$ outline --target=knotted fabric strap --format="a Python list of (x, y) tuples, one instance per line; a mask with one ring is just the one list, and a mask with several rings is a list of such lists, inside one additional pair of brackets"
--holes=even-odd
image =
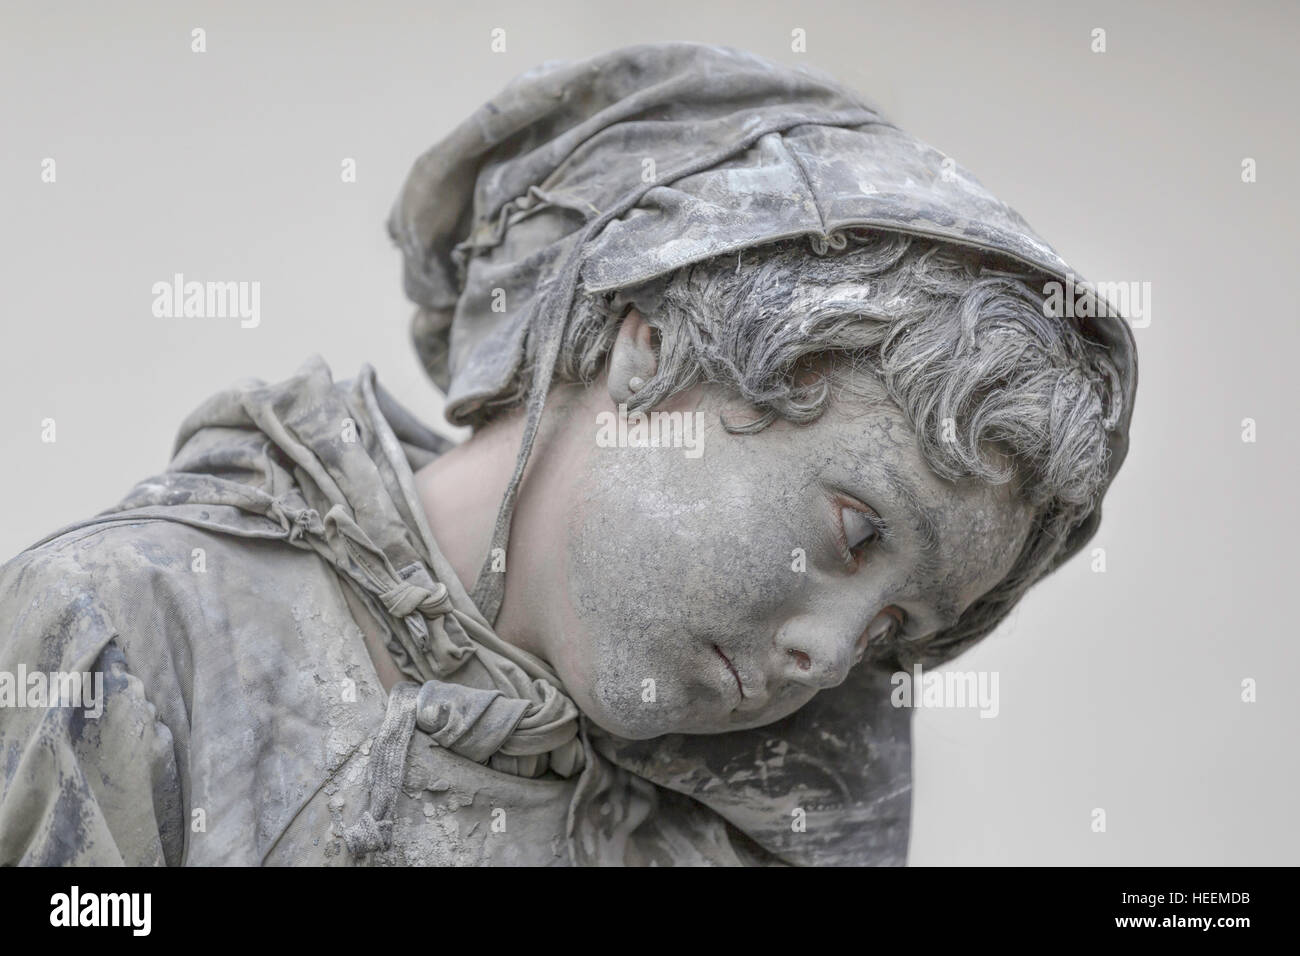
[[(511, 658), (519, 654), (488, 628), (455, 608), (445, 585), (434, 580), (424, 565), (415, 562), (398, 572), (382, 549), (375, 546), (345, 507), (335, 505), (320, 521), (312, 523), (308, 543), (325, 553), (337, 569), (369, 594), (399, 623), (393, 634), (425, 683), (459, 690), (427, 691), (424, 701), (433, 707), (432, 700), (451, 701), (456, 713), (491, 717), (491, 727), (509, 727), (508, 732), (486, 734), (480, 729), (470, 736), (477, 742), (492, 740), (496, 747), (485, 755), (480, 746), (465, 746), (465, 755), (505, 772), (532, 777), (551, 771), (567, 777), (581, 770), (584, 752), (578, 737), (578, 711), (571, 699), (555, 686), (553, 674)], [(488, 704), (492, 694), (501, 699)]]
[(398, 618), (405, 618), (418, 610), (423, 616), (431, 617), (445, 612), (450, 605), (447, 599), (447, 588), (439, 582), (433, 590), (407, 582), (402, 582), (379, 594), (379, 599), (389, 613)]
[(347, 506), (337, 502), (321, 516), (317, 509), (283, 509), (286, 529), (298, 541), (326, 556), (336, 570), (373, 598), (394, 621), (393, 637), (422, 683), (404, 682), (392, 687), (383, 722), (374, 741), (367, 774), (371, 792), (366, 810), (342, 835), (351, 853), (358, 856), (392, 846), (392, 810), (404, 778), (406, 753), (417, 725), (440, 747), (498, 771), (535, 778), (549, 772), (568, 778), (582, 770), (586, 755), (578, 735), (579, 713), (574, 702), (556, 686), (557, 680), (546, 666), (513, 648), (473, 616), (456, 609), (444, 584), (435, 580), (422, 560), (409, 561), (399, 572), (388, 553), (371, 539)]
[[(391, 814), (404, 779), (406, 756), (416, 727), (430, 735), (438, 746), (481, 764), (490, 761), (497, 767), (499, 752), (512, 749), (546, 767), (545, 755), (556, 746), (557, 729), (549, 735), (537, 734), (515, 741), (513, 749), (506, 747), (524, 716), (537, 706), (528, 700), (507, 697), (495, 690), (486, 690), (431, 679), (422, 685), (405, 681), (394, 686), (390, 694), (385, 717), (373, 744), (367, 774), (370, 803), (357, 822), (346, 828), (342, 834), (350, 852), (357, 856), (391, 846), (392, 823)], [(518, 758), (506, 752), (501, 758), (508, 762)]]

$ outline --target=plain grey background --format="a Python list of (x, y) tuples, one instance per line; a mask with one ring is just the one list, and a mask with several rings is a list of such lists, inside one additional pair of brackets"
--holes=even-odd
[[(545, 60), (582, 57), (630, 43), (674, 39), (720, 43), (822, 68), (865, 93), (906, 129), (957, 159), (1013, 206), (1086, 277), (1152, 283), (1151, 326), (1137, 330), (1141, 375), (1130, 457), (1108, 498), (1096, 546), (1106, 549), (1107, 572), (1094, 573), (1087, 551), (1031, 593), (1004, 627), (952, 666), (999, 672), (1001, 715), (989, 721), (972, 710), (917, 713), (912, 864), (1275, 864), (1300, 862), (1297, 827), (1295, 562), (1297, 259), (1297, 7), (1287, 4), (967, 3), (661, 2), (425, 3), (6, 3), (0, 18), (0, 297), (4, 326), (0, 379), (4, 558), (57, 527), (112, 505), (135, 481), (164, 468), (179, 421), (206, 396), (248, 375), (278, 381), (317, 351), (343, 379), (370, 361), (393, 394), (432, 423), (441, 407), (407, 343), (408, 304), (382, 223), (413, 159), (515, 75)], [(154, 318), (151, 285), (178, 272), (200, 280), (260, 281), (262, 323)], [(207, 53), (190, 52), (193, 28), (207, 30)], [(1256, 159), (1258, 182), (1242, 183), (1241, 161)], [(341, 162), (354, 157), (359, 181), (342, 183)], [(1257, 681), (1258, 702), (1241, 702), (1244, 678)], [(490, 51), (492, 29), (505, 29), (506, 53)], [(44, 418), (57, 421), (57, 442), (40, 441)], [(1257, 421), (1257, 442), (1242, 442), (1242, 419)], [(1107, 832), (1092, 832), (1092, 809), (1106, 810)], [(791, 51), (793, 30), (806, 30), (807, 53)], [(56, 160), (57, 182), (40, 181), (45, 158)], [(1092, 53), (1094, 28), (1106, 30), (1106, 52)]]

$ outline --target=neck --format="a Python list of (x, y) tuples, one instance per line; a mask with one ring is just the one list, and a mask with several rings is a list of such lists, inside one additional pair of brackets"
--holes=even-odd
[(467, 590), (471, 591), (488, 553), (497, 513), (513, 470), (523, 427), (523, 416), (511, 416), (480, 429), (468, 440), (441, 455), (415, 473), (416, 486), (431, 530), (438, 546)]
[[(416, 485), (434, 540), (468, 592), (472, 590), (489, 553), (497, 516), (515, 466), (524, 430), (525, 415), (521, 407), (476, 430), (472, 437), (416, 472)], [(547, 459), (553, 429), (547, 426), (553, 416), (546, 414), (518, 491), (506, 556), (505, 595), (493, 630), (504, 640), (546, 661), (548, 656), (540, 638), (550, 582), (545, 579), (547, 563), (534, 561), (533, 549), (521, 546), (520, 541), (547, 539), (542, 527), (530, 533), (534, 519), (543, 520), (534, 503), (546, 499), (546, 471), (539, 463)]]

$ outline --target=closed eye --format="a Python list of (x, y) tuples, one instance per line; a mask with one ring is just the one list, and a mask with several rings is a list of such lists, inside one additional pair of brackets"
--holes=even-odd
[(883, 519), (872, 509), (862, 503), (843, 496), (836, 496), (833, 500), (838, 513), (837, 536), (842, 556), (847, 564), (856, 568), (864, 559), (867, 551), (872, 544), (888, 537), (888, 529)]

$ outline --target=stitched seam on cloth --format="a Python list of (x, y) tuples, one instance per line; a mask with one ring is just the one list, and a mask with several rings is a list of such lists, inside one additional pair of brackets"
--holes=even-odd
[(378, 849), (388, 849), (391, 845), (393, 824), (390, 817), (396, 803), (397, 795), (404, 780), (406, 757), (414, 731), (416, 719), (416, 698), (419, 684), (404, 682), (392, 688), (383, 722), (373, 742), (366, 774), (370, 791), (367, 807), (357, 821), (343, 830), (342, 836), (350, 852), (358, 857)]
[[(259, 861), (259, 866), (265, 866), (267, 860), (273, 853), (288, 832), (318, 794), (337, 777), (338, 769), (326, 775), (307, 797), (302, 800), (300, 804), (271, 843)], [(360, 750), (364, 743), (364, 739), (353, 746), (342, 759), (338, 765), (340, 769)]]
[[(779, 143), (783, 151), (790, 157), (802, 180), (805, 188), (811, 200), (819, 221), (821, 236), (825, 237), (827, 233), (827, 226), (825, 217), (810, 178), (802, 161), (795, 151), (786, 144), (784, 134), (790, 130), (784, 130), (779, 136)], [(805, 123), (796, 125), (811, 125)], [(789, 127), (793, 129), (797, 127)]]

